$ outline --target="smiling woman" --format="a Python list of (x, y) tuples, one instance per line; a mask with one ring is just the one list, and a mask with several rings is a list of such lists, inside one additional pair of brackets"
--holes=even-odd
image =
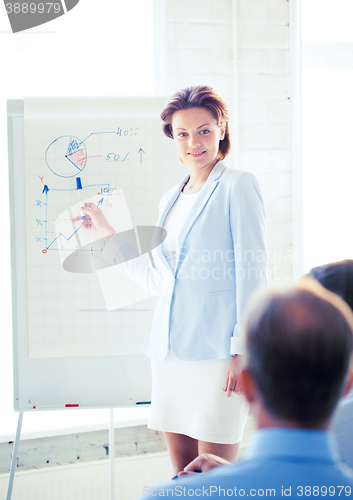
[[(190, 171), (198, 175), (205, 181), (216, 162), (219, 148), (219, 143), (224, 139), (225, 131), (225, 122), (219, 125), (216, 120), (206, 108), (189, 108), (191, 109), (177, 111), (173, 114), (172, 123), (173, 135), (178, 153), (182, 162), (190, 165)], [(202, 186), (201, 184), (193, 185), (191, 178), (182, 192), (196, 192), (200, 190)]]
[[(107, 244), (100, 255), (148, 292), (157, 296), (148, 351), (152, 369), (152, 404), (149, 425), (151, 429), (164, 431), (175, 475), (200, 453), (210, 452), (229, 460), (236, 459), (247, 416), (247, 404), (242, 395), (242, 384), (238, 377), (239, 356), (242, 352), (237, 325), (249, 296), (256, 287), (266, 283), (265, 216), (261, 190), (256, 178), (252, 173), (229, 168), (223, 160), (231, 148), (228, 126), (229, 115), (224, 101), (208, 85), (184, 88), (169, 100), (161, 114), (165, 134), (173, 139), (182, 162), (188, 166), (189, 174), (161, 197), (157, 226), (166, 229), (167, 237), (153, 255), (154, 265), (143, 259), (131, 259), (121, 264), (120, 254), (131, 247), (108, 223), (99, 209), (92, 211), (82, 209), (87, 219), (80, 224), (83, 229), (92, 228), (100, 238), (106, 238)], [(236, 256), (235, 260), (226, 258), (230, 253)], [(205, 249), (209, 258), (203, 259)]]
[[(197, 128), (201, 129), (206, 125), (206, 129), (200, 130), (201, 135), (208, 131), (207, 126), (207, 120), (211, 122), (210, 124), (216, 125), (222, 129), (217, 145), (216, 158), (221, 161), (230, 153), (231, 145), (231, 140), (229, 130), (229, 124), (230, 116), (228, 108), (226, 104), (220, 96), (216, 95), (210, 97), (209, 89), (206, 85), (205, 87), (194, 87), (195, 90), (190, 92), (188, 89), (182, 90), (171, 99), (161, 114), (161, 117), (164, 123), (163, 130), (166, 136), (174, 139), (173, 127), (175, 130), (177, 125), (172, 123), (176, 118), (181, 110), (192, 110), (197, 113), (201, 113), (200, 118), (202, 123), (202, 115), (206, 122)], [(189, 120), (193, 120), (193, 113), (191, 111), (186, 115)], [(185, 108), (181, 107), (179, 98), (183, 100), (183, 105), (188, 107)], [(187, 105), (184, 102), (187, 101)]]
[[(210, 452), (229, 460), (236, 460), (245, 424), (247, 405), (242, 395), (241, 381), (237, 377), (240, 349), (232, 349), (232, 342), (237, 338), (236, 326), (251, 290), (266, 282), (266, 262), (264, 240), (264, 209), (259, 186), (251, 174), (227, 168), (224, 159), (230, 151), (229, 112), (223, 99), (209, 86), (196, 86), (180, 90), (169, 101), (161, 114), (164, 134), (173, 139), (180, 158), (189, 168), (189, 175), (176, 190), (165, 194), (160, 206), (166, 205), (163, 222), (168, 234), (163, 252), (175, 274), (175, 285), (170, 309), (169, 344), (168, 352), (159, 353), (152, 347), (150, 351), (152, 366), (152, 404), (149, 428), (164, 431), (175, 473), (179, 472), (200, 453)], [(252, 261), (251, 265), (257, 267), (254, 280), (249, 273), (241, 275), (240, 246), (243, 250), (263, 251), (262, 263)], [(222, 274), (217, 252), (223, 256), (231, 251), (239, 258), (227, 263), (227, 271)], [(195, 254), (206, 249), (216, 258), (195, 260)]]

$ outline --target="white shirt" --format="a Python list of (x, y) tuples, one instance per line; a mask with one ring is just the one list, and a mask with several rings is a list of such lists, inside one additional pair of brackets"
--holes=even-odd
[(162, 251), (165, 257), (172, 269), (175, 269), (177, 248), (177, 239), (188, 216), (198, 196), (201, 191), (193, 194), (187, 195), (182, 192), (172, 208), (168, 214), (164, 224), (164, 228), (167, 232), (167, 236), (162, 245)]

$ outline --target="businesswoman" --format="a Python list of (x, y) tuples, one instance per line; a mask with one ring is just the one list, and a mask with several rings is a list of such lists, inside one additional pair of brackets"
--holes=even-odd
[(164, 133), (174, 141), (181, 161), (189, 167), (189, 173), (179, 184), (163, 195), (157, 225), (166, 229), (168, 237), (153, 252), (153, 264), (143, 256), (127, 261), (123, 254), (131, 252), (129, 244), (110, 226), (97, 206), (88, 202), (83, 210), (87, 218), (82, 224), (83, 228), (95, 230), (99, 236), (108, 240), (102, 256), (151, 293), (158, 296), (148, 352), (152, 365), (152, 403), (149, 428), (164, 431), (175, 474), (179, 472), (195, 457), (204, 452), (213, 453), (228, 460), (236, 460), (247, 414), (247, 407), (237, 375), (241, 344), (237, 327), (243, 309), (252, 291), (266, 282), (266, 259), (264, 237), (264, 205), (259, 185), (255, 176), (251, 173), (228, 167), (224, 160), (230, 151), (229, 114), (226, 104), (209, 86), (198, 86), (184, 89), (173, 95), (161, 113)]

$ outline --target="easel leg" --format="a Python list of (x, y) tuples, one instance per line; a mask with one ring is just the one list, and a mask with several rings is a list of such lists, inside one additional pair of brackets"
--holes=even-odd
[(115, 500), (115, 491), (114, 493), (115, 485), (115, 472), (114, 468), (115, 450), (115, 439), (114, 432), (115, 434), (114, 421), (114, 408), (110, 408), (110, 415), (109, 438), (109, 459), (110, 481), (110, 500)]
[(14, 480), (15, 471), (17, 464), (17, 460), (19, 443), (20, 439), (21, 431), (23, 416), (23, 412), (20, 412), (18, 418), (17, 431), (16, 433), (14, 445), (12, 459), (11, 464), (10, 475), (9, 479), (7, 495), (6, 500), (11, 500), (13, 484)]

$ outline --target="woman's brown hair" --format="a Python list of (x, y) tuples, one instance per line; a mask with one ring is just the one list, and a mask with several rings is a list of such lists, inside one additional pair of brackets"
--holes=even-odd
[(225, 122), (226, 126), (224, 139), (220, 141), (217, 159), (222, 160), (228, 155), (231, 149), (231, 139), (229, 131), (229, 126), (230, 114), (226, 104), (222, 98), (209, 86), (192, 86), (180, 90), (171, 97), (161, 113), (161, 118), (164, 122), (163, 127), (164, 134), (168, 137), (173, 139), (172, 122), (172, 117), (175, 112), (180, 110), (184, 110), (192, 108), (204, 108), (208, 110), (216, 120), (219, 126)]

